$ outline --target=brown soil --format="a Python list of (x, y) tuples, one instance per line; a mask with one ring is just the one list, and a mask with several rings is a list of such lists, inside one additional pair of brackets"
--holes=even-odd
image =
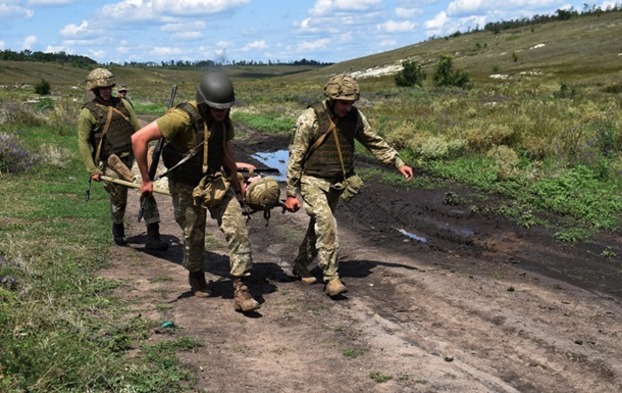
[[(185, 336), (204, 342), (204, 346), (178, 355), (182, 362), (197, 372), (198, 380), (191, 392), (608, 392), (622, 391), (622, 238), (619, 233), (601, 235), (588, 242), (576, 244), (560, 243), (545, 229), (520, 227), (490, 212), (489, 200), (462, 188), (426, 190), (413, 187), (403, 190), (369, 180), (360, 195), (338, 207), (341, 275), (350, 292), (336, 301), (323, 294), (323, 284), (305, 286), (291, 276), (291, 264), (309, 220), (303, 210), (293, 214), (274, 210), (268, 226), (260, 214), (252, 215), (249, 223), (255, 266), (250, 288), (263, 307), (249, 316), (234, 311), (228, 271), (228, 258), (223, 239), (213, 220), (208, 220), (209, 252), (205, 267), (216, 297), (205, 299), (191, 297), (182, 261), (181, 232), (173, 218), (171, 203), (167, 196), (158, 196), (163, 238), (172, 245), (168, 253), (152, 254), (144, 252), (145, 228), (130, 215), (139, 209), (135, 198), (128, 209), (130, 247), (110, 247), (110, 266), (100, 275), (129, 282), (117, 294), (131, 301), (133, 314), (158, 321), (173, 321), (178, 328), (152, 335), (151, 342)], [(237, 140), (238, 160), (254, 162), (249, 153), (287, 148), (285, 139), (258, 141), (256, 137)], [(449, 204), (448, 195), (466, 203)], [(416, 236), (405, 237), (399, 229)]]

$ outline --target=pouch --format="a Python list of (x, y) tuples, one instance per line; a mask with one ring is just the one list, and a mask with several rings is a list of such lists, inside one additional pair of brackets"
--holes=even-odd
[(230, 186), (229, 182), (225, 175), (219, 171), (213, 174), (205, 175), (200, 181), (198, 185), (194, 188), (193, 193), (194, 204), (206, 208), (215, 206), (223, 200)]
[(354, 197), (361, 189), (363, 185), (363, 180), (358, 175), (354, 174), (344, 180), (343, 185), (343, 190), (340, 196), (343, 200), (348, 201)]

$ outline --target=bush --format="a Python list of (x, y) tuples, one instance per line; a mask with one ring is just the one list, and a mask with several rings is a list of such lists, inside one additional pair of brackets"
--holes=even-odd
[(457, 70), (453, 68), (453, 62), (451, 57), (444, 55), (440, 57), (435, 74), (433, 78), (433, 81), (436, 86), (453, 86), (467, 89), (471, 88), (470, 79), (469, 75), (463, 70)]
[(42, 79), (34, 86), (35, 92), (36, 94), (43, 95), (49, 95), (51, 91), (51, 86), (49, 82), (44, 79)]
[(414, 61), (405, 61), (403, 64), (403, 69), (395, 75), (395, 82), (397, 86), (404, 87), (408, 87), (417, 86), (422, 87), (423, 82), (427, 76), (423, 70), (422, 71), (421, 65)]
[(18, 173), (27, 170), (36, 164), (39, 160), (38, 156), (30, 153), (23, 147), (21, 139), (17, 135), (5, 133), (0, 133), (0, 175), (3, 173)]

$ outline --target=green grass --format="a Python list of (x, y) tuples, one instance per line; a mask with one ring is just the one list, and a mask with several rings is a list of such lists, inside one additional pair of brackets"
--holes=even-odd
[(0, 184), (0, 218), (0, 275), (3, 279), (0, 289), (0, 345), (2, 352), (0, 359), (0, 392), (49, 392), (120, 391), (124, 389), (139, 392), (162, 391), (175, 392), (192, 383), (193, 378), (176, 360), (174, 352), (198, 345), (179, 337), (177, 345), (144, 347), (140, 356), (131, 358), (125, 356), (130, 348), (145, 341), (155, 326), (154, 322), (139, 317), (127, 318), (127, 306), (113, 296), (112, 292), (120, 283), (96, 277), (95, 272), (106, 265), (107, 250), (111, 243), (107, 194), (99, 184), (92, 186), (90, 202), (85, 202), (84, 195), (88, 182), (82, 165), (77, 159), (76, 136), (55, 134), (50, 127), (21, 128), (20, 136), (33, 151), (42, 144), (67, 149), (62, 166), (46, 159), (39, 165), (19, 175), (3, 175)]

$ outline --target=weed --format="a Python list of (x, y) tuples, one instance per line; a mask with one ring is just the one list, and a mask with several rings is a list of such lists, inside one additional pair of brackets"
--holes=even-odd
[(35, 153), (28, 151), (25, 147), (19, 135), (0, 132), (0, 176), (3, 173), (11, 173), (16, 174), (28, 170), (40, 161), (40, 157)]
[(359, 352), (356, 348), (352, 348), (350, 347), (342, 350), (342, 354), (347, 357), (354, 358), (358, 357), (359, 353)]
[(369, 376), (372, 379), (377, 383), (383, 383), (388, 381), (392, 379), (392, 376), (384, 374), (381, 372), (377, 371), (375, 372), (371, 372)]
[(614, 258), (618, 255), (610, 248), (612, 247), (607, 247), (606, 249), (602, 251), (600, 255), (603, 257), (608, 258)]

